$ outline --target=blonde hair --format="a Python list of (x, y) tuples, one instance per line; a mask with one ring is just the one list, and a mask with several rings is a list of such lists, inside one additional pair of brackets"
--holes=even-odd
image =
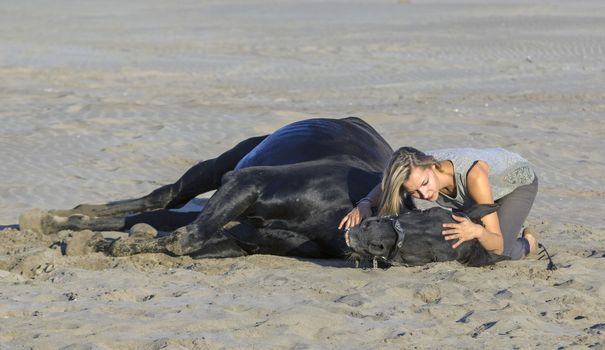
[(382, 193), (379, 209), (379, 216), (388, 216), (399, 215), (402, 201), (405, 195), (404, 187), (404, 183), (409, 179), (412, 168), (415, 167), (427, 168), (434, 165), (440, 170), (440, 163), (432, 156), (424, 153), (412, 147), (401, 147), (393, 153), (388, 165), (384, 171), (381, 185)]

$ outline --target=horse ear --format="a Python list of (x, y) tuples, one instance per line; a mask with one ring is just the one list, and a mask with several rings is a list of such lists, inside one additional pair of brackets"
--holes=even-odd
[(473, 206), (469, 209), (464, 211), (465, 214), (472, 220), (479, 220), (483, 217), (494, 212), (499, 208), (499, 204), (477, 204)]

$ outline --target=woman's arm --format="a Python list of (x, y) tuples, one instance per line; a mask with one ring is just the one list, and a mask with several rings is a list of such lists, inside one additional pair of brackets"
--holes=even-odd
[[(462, 242), (476, 238), (485, 249), (491, 252), (499, 255), (503, 253), (503, 240), (497, 214), (498, 213), (494, 212), (482, 218), (483, 226), (472, 223), (469, 219), (453, 215), (453, 218), (459, 223), (447, 224), (442, 225), (450, 230), (443, 230), (446, 240), (451, 239), (459, 239), (452, 247), (457, 248)], [(489, 166), (484, 161), (478, 161), (469, 171), (467, 175), (467, 189), (470, 196), (477, 204), (493, 204), (494, 202), (489, 179)]]
[(379, 183), (361, 200), (368, 199), (370, 202), (372, 207), (377, 207), (380, 203), (381, 193), (382, 195), (381, 183)]
[(363, 198), (358, 202), (356, 207), (351, 210), (341, 221), (339, 225), (339, 229), (345, 228), (346, 229), (357, 225), (364, 219), (372, 215), (372, 212), (371, 208), (379, 205), (382, 191), (380, 182)]

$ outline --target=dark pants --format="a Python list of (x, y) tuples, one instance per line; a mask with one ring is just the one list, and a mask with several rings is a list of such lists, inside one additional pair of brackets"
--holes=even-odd
[(521, 229), (530, 211), (538, 190), (538, 179), (536, 175), (535, 179), (531, 184), (518, 187), (511, 193), (495, 201), (500, 206), (497, 212), (504, 243), (504, 248), (503, 255), (507, 256), (514, 260), (520, 259), (526, 255), (527, 240), (519, 236)]

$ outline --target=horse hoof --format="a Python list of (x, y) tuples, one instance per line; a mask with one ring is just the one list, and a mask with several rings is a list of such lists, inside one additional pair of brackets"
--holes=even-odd
[(158, 233), (158, 232), (155, 228), (148, 224), (142, 223), (138, 223), (140, 224), (136, 224), (130, 228), (129, 233), (129, 237), (136, 239), (151, 239), (156, 237)]

